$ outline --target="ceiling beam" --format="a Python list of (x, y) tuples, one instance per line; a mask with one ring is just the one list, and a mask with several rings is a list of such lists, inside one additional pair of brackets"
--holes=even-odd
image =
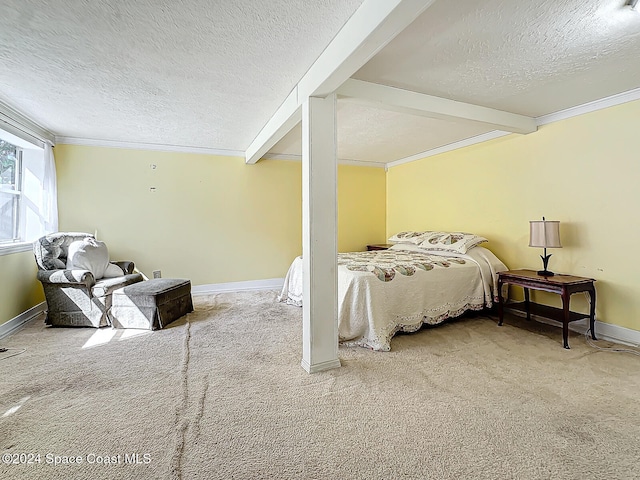
[(454, 121), (465, 121), (487, 125), (496, 130), (524, 134), (535, 132), (537, 128), (536, 120), (530, 117), (485, 107), (378, 84), (348, 78), (337, 90), (338, 95), (347, 98), (356, 103), (387, 110), (438, 119)]
[(245, 153), (245, 162), (248, 164), (254, 164), (258, 161), (279, 141), (294, 127), (301, 121), (302, 115), (301, 103), (298, 100), (298, 86), (296, 86), (263, 128), (247, 149)]
[(365, 0), (314, 63), (246, 150), (245, 157), (246, 163), (253, 164), (259, 160), (301, 120), (301, 103), (310, 96), (323, 97), (332, 93), (430, 6), (436, 0)]

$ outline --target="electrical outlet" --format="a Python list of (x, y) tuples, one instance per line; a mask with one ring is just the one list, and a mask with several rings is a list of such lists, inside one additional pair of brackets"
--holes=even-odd
[(161, 278), (161, 270), (156, 270), (154, 271), (153, 272), (153, 278)]

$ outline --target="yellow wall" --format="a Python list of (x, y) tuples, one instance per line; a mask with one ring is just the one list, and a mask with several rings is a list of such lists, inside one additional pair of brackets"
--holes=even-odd
[(36, 279), (37, 269), (33, 253), (30, 251), (0, 256), (0, 324), (8, 321), (45, 300), (40, 284)]
[[(200, 285), (284, 277), (293, 258), (301, 253), (301, 162), (268, 160), (247, 166), (242, 158), (194, 154), (66, 145), (58, 145), (55, 150), (58, 178), (60, 230), (98, 232), (98, 238), (106, 242), (112, 259), (130, 259), (149, 277), (153, 270), (161, 270), (164, 277), (190, 278), (193, 285)], [(385, 169), (340, 165), (338, 169), (339, 211), (339, 229), (338, 248), (342, 250), (363, 250), (367, 243), (384, 241), (385, 235)]]
[[(552, 271), (596, 278), (597, 319), (640, 331), (640, 277), (636, 255), (640, 231), (640, 222), (635, 220), (635, 211), (640, 203), (640, 163), (638, 159), (638, 120), (640, 116), (640, 100), (547, 125), (530, 135), (514, 135), (391, 168), (387, 175), (387, 234), (408, 229), (459, 230), (476, 233), (491, 239), (488, 245), (511, 269), (524, 268), (540, 269), (542, 250), (528, 247), (529, 220), (542, 219), (559, 220), (563, 249), (548, 249), (552, 255), (549, 266)], [(537, 293), (537, 301), (558, 306), (560, 301), (556, 296)], [(583, 296), (574, 295), (572, 301), (580, 311), (587, 311)]]
[(386, 242), (386, 174), (383, 168), (369, 168), (346, 165), (338, 165), (338, 250), (342, 252), (366, 250), (366, 244)]
[[(544, 126), (534, 134), (510, 136), (389, 169), (387, 174), (381, 169), (340, 165), (338, 172), (339, 251), (362, 250), (367, 243), (378, 243), (397, 231), (409, 229), (467, 230), (490, 238), (490, 248), (511, 268), (541, 268), (540, 249), (528, 248), (528, 221), (543, 217), (560, 221), (564, 249), (552, 250), (550, 268), (554, 271), (592, 277), (597, 280), (597, 319), (640, 331), (640, 275), (636, 273), (635, 244), (640, 235), (640, 224), (632, 219), (640, 198), (637, 182), (640, 177), (640, 164), (635, 157), (640, 102), (636, 101)], [(56, 146), (61, 230), (98, 231), (98, 236), (108, 243), (113, 259), (132, 259), (146, 275), (159, 268), (165, 277), (189, 277), (194, 285), (283, 277), (292, 259), (301, 252), (301, 163), (269, 160), (248, 167), (241, 158), (65, 145)], [(34, 281), (35, 267), (31, 252), (0, 257), (0, 324), (42, 301), (41, 287)], [(559, 306), (558, 296), (535, 294), (534, 300)], [(572, 307), (586, 312), (586, 301), (580, 296), (573, 296)]]

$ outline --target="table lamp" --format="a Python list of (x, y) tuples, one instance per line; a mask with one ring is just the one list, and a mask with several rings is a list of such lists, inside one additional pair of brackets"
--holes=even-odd
[(547, 269), (551, 254), (547, 255), (546, 250), (548, 248), (561, 248), (559, 228), (559, 221), (547, 221), (544, 216), (541, 221), (530, 221), (530, 247), (544, 248), (544, 256), (541, 255), (543, 263), (543, 270), (537, 272), (538, 275), (545, 276), (552, 276), (555, 274)]

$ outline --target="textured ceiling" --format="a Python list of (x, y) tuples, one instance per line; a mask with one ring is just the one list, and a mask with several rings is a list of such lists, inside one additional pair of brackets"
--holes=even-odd
[(536, 117), (635, 88), (640, 87), (640, 12), (624, 6), (626, 0), (485, 0), (458, 0), (451, 2), (439, 0), (356, 74), (355, 78)]
[[(216, 1), (194, 0), (104, 0), (59, 0), (55, 2), (5, 0), (0, 18), (0, 99), (58, 136), (109, 141), (146, 143), (238, 151), (245, 150), (274, 112), (363, 0), (236, 0)], [(625, 0), (455, 0), (438, 0), (354, 75), (357, 79), (530, 116), (537, 117), (640, 87), (640, 13), (625, 6)], [(492, 130), (481, 126), (396, 113), (340, 100), (338, 115), (338, 152), (341, 159), (385, 164)], [(298, 126), (270, 150), (272, 154), (300, 154), (300, 130)]]
[(48, 2), (32, 0), (4, 0), (0, 19), (0, 99), (59, 136), (216, 148), (243, 151), (342, 26), (359, 6), (363, 0), (235, 0), (231, 1), (191, 0), (59, 0)]
[[(626, 0), (541, 0), (534, 2), (527, 0), (439, 0), (357, 72), (352, 78), (535, 117), (542, 116), (640, 87), (640, 12), (625, 6)], [(490, 130), (464, 124), (341, 105), (338, 116), (338, 155), (341, 159), (368, 162), (391, 162), (484, 133)], [(292, 132), (272, 149), (271, 153), (300, 154), (299, 130)]]

